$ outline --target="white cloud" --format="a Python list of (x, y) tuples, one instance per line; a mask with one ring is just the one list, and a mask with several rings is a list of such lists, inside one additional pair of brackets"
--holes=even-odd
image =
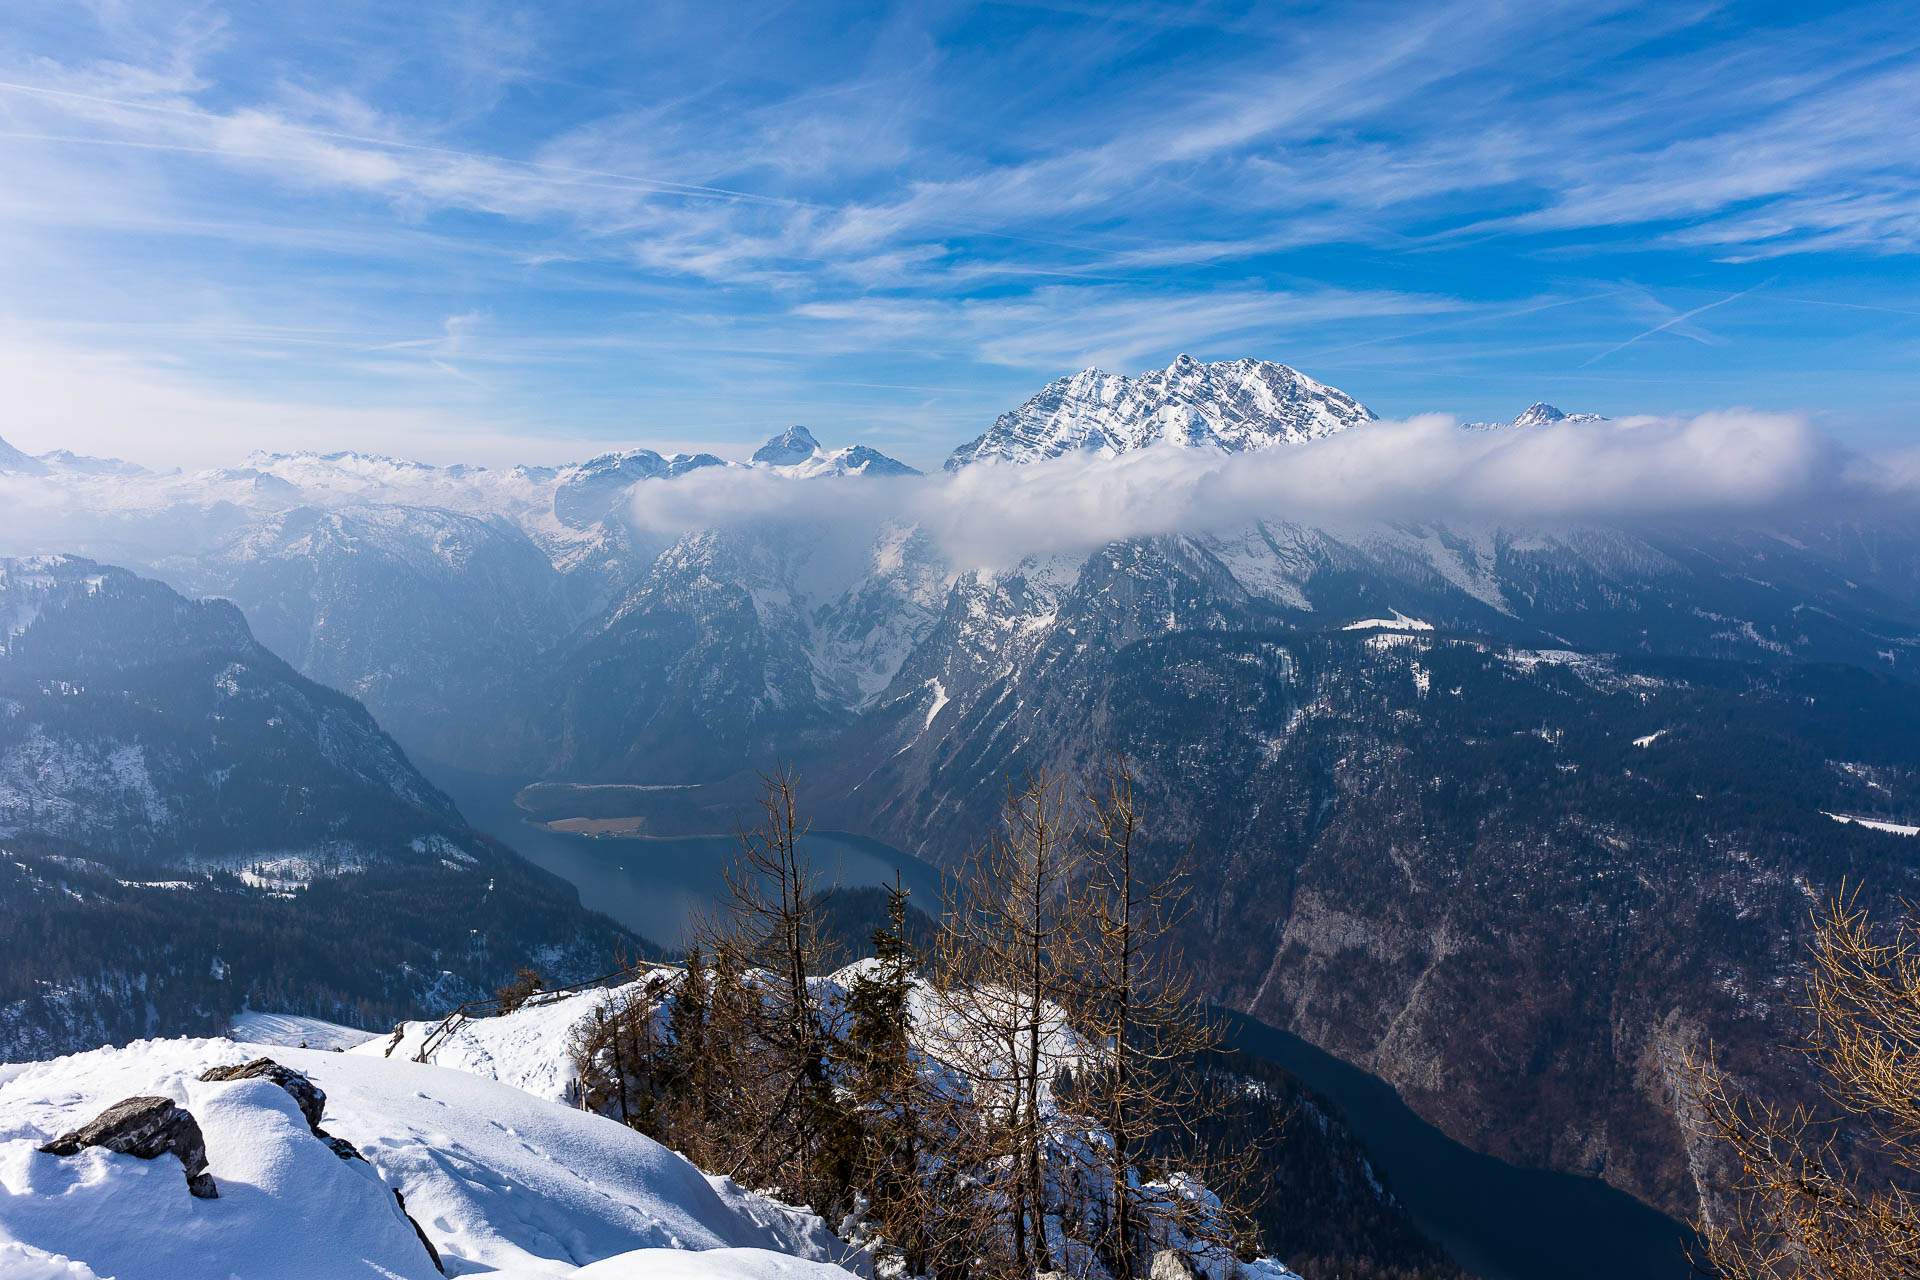
[(1515, 431), (1466, 431), (1438, 416), (1369, 424), (1304, 445), (1239, 455), (1171, 448), (1146, 449), (1105, 461), (1071, 458), (1018, 466), (977, 466), (915, 480), (842, 480), (795, 483), (759, 472), (709, 471), (637, 488), (633, 515), (639, 526), (660, 534), (770, 520), (849, 530), (855, 539), (888, 520), (920, 524), (962, 566), (998, 566), (1032, 554), (1087, 550), (1115, 539), (1237, 529), (1261, 520), (1333, 525), (1387, 519), (1553, 525), (1574, 523), (1762, 516), (1857, 487), (1838, 448), (1799, 417), (1729, 410), (1680, 420), (1650, 418)]

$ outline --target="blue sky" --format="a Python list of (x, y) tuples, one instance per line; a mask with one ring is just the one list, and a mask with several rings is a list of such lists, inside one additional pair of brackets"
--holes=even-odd
[(12, 0), (0, 51), (0, 435), (35, 450), (66, 446), (166, 463), (229, 460), (253, 448), (369, 448), (437, 460), (551, 461), (623, 443), (735, 448), (794, 422), (928, 464), (1054, 376), (1091, 364), (1129, 373), (1189, 353), (1285, 360), (1394, 416), (1426, 411), (1505, 419), (1536, 398), (1615, 415), (1744, 406), (1803, 412), (1860, 445), (1911, 443), (1920, 364), (1920, 33), (1905, 6), (1021, 4), (249, 4)]

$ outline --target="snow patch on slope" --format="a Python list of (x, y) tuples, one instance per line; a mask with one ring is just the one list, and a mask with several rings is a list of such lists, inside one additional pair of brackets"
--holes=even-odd
[(1377, 630), (1411, 632), (1429, 632), (1434, 630), (1432, 624), (1422, 620), (1405, 616), (1396, 609), (1390, 610), (1391, 618), (1370, 618), (1358, 620), (1344, 625), (1342, 629), (1346, 631), (1356, 631)]
[(1827, 811), (1822, 811), (1825, 815), (1839, 823), (1857, 825), (1878, 831), (1909, 837), (1920, 836), (1920, 825), (1911, 825)]

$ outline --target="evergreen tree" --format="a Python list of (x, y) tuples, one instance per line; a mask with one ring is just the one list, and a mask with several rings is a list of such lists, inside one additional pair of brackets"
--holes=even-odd
[(849, 1129), (858, 1139), (856, 1175), (871, 1216), (888, 1242), (899, 1250), (906, 1273), (916, 1275), (927, 1272), (930, 1232), (921, 1179), (921, 1163), (928, 1142), (922, 1128), (929, 1107), (920, 1085), (912, 1044), (911, 994), (920, 959), (908, 937), (906, 890), (897, 881), (888, 891), (888, 923), (871, 934), (874, 957), (849, 983), (845, 1002), (847, 1021), (842, 1047), (847, 1094), (855, 1109)]
[(708, 1151), (707, 1133), (713, 1121), (715, 1077), (709, 1021), (712, 1010), (711, 981), (704, 951), (697, 943), (689, 949), (675, 999), (668, 1016), (669, 1043), (663, 1048), (663, 1089), (668, 1098), (663, 1115), (662, 1139), (684, 1152)]

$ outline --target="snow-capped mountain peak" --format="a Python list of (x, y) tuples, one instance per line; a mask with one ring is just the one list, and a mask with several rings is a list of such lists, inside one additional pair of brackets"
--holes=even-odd
[(853, 445), (831, 450), (825, 449), (805, 426), (796, 425), (770, 439), (753, 454), (749, 465), (797, 478), (833, 475), (917, 475), (917, 470), (866, 445)]
[(1515, 427), (1529, 427), (1549, 424), (1565, 420), (1568, 416), (1564, 411), (1555, 406), (1542, 402), (1536, 402), (1527, 408), (1512, 421), (1511, 425)]
[(1509, 422), (1471, 422), (1463, 425), (1469, 430), (1503, 430), (1516, 429), (1523, 430), (1563, 424), (1576, 424), (1604, 421), (1603, 415), (1585, 412), (1569, 413), (1551, 404), (1544, 402), (1534, 402)]
[(1375, 415), (1358, 401), (1283, 364), (1254, 358), (1206, 363), (1183, 353), (1165, 368), (1130, 377), (1092, 368), (1055, 380), (1020, 407), (1000, 416), (983, 435), (956, 450), (945, 466), (951, 471), (979, 461), (1024, 463), (1078, 452), (1112, 456), (1150, 446), (1209, 447), (1228, 452), (1243, 452), (1319, 438), (1374, 419)]
[(40, 455), (38, 461), (53, 470), (87, 475), (136, 476), (148, 474), (148, 468), (117, 458), (82, 455), (65, 449), (57, 449)]
[(796, 425), (771, 438), (752, 455), (752, 461), (772, 465), (791, 465), (800, 463), (822, 451), (819, 443), (805, 426)]
[(0, 439), (0, 473), (43, 474), (47, 469), (44, 463), (13, 446), (3, 439)]

